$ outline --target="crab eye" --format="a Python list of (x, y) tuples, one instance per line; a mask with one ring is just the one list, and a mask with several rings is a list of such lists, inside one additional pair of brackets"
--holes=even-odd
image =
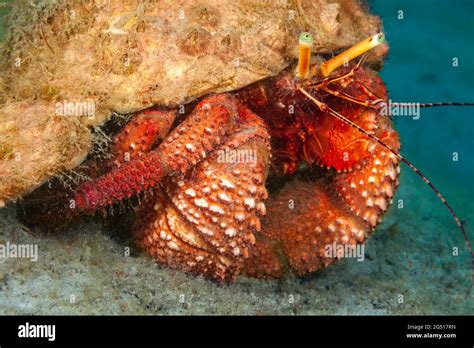
[(313, 41), (313, 38), (311, 34), (307, 32), (304, 32), (300, 34), (299, 40), (299, 44), (301, 44), (312, 45)]
[(378, 41), (378, 43), (383, 43), (385, 39), (384, 33), (379, 33), (377, 37)]

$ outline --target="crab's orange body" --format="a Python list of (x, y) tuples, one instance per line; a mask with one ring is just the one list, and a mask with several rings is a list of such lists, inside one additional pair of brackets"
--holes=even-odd
[[(223, 94), (206, 97), (168, 134), (176, 115), (174, 111), (152, 109), (135, 116), (117, 135), (112, 149), (113, 157), (99, 165), (105, 174), (78, 187), (74, 194), (75, 211), (96, 211), (143, 191), (149, 192), (136, 209), (132, 230), (138, 244), (157, 260), (171, 267), (202, 275), (220, 281), (231, 281), (240, 273), (259, 277), (279, 277), (289, 269), (299, 274), (309, 273), (334, 262), (336, 258), (327, 255), (327, 247), (337, 244), (354, 246), (362, 242), (378, 223), (389, 205), (397, 185), (398, 158), (373, 142), (364, 134), (332, 117), (310, 102), (296, 87), (303, 85), (323, 103), (396, 149), (400, 146), (398, 137), (387, 117), (380, 114), (378, 109), (358, 104), (338, 97), (333, 91), (362, 100), (387, 99), (385, 87), (375, 72), (353, 65), (338, 70), (338, 75), (345, 77), (318, 88), (312, 80), (301, 82), (289, 71), (231, 94)], [(311, 165), (309, 169), (299, 170), (303, 163)], [(278, 185), (266, 185), (267, 180), (277, 181)]]

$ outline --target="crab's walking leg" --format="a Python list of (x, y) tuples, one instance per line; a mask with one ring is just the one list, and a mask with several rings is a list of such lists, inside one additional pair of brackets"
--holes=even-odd
[[(370, 157), (361, 159), (351, 171), (337, 173), (329, 178), (319, 175), (313, 175), (321, 179), (306, 180), (294, 179), (278, 192), (273, 193), (267, 204), (267, 215), (262, 221), (262, 232), (256, 235), (257, 242), (245, 264), (245, 272), (249, 275), (257, 277), (279, 277), (289, 266), (296, 274), (303, 275), (329, 265), (337, 259), (345, 256), (349, 253), (354, 256), (356, 251), (355, 246), (362, 243), (380, 220), (387, 208), (398, 184), (399, 166), (398, 158), (382, 147), (372, 143), (369, 147)], [(399, 139), (386, 117), (380, 116), (376, 133), (378, 137), (395, 149), (399, 149)]]
[[(381, 217), (390, 205), (391, 200), (398, 185), (398, 178), (400, 171), (400, 161), (395, 155), (386, 149), (372, 142), (368, 145), (368, 150), (371, 154), (370, 158), (364, 159), (358, 163), (352, 171), (339, 173), (334, 178), (335, 186), (339, 194), (351, 211), (365, 221), (373, 228), (381, 221)], [(377, 137), (392, 148), (398, 150), (400, 147), (399, 137), (389, 124), (389, 121), (380, 115), (379, 120), (379, 127), (376, 133)]]
[(351, 212), (341, 201), (330, 182), (322, 179), (314, 181), (305, 181), (298, 179), (294, 179), (278, 192), (274, 193), (267, 203), (267, 215), (262, 221), (262, 232), (257, 237), (257, 246), (253, 248), (245, 265), (245, 271), (248, 275), (261, 278), (281, 276), (288, 266), (297, 274), (303, 275), (327, 266), (344, 256), (337, 252), (336, 244), (353, 251), (356, 244), (363, 242), (369, 226), (362, 219)]
[(216, 95), (205, 99), (199, 103), (187, 119), (176, 128), (158, 148), (130, 162), (92, 182), (81, 185), (75, 197), (76, 205), (82, 210), (96, 210), (152, 187), (156, 187), (165, 177), (175, 175), (184, 174), (222, 144), (237, 127), (245, 124), (252, 128), (248, 111), (239, 109), (241, 108), (233, 97), (228, 95)]
[(260, 229), (259, 217), (265, 213), (265, 206), (263, 202), (268, 196), (264, 185), (267, 174), (270, 150), (268, 140), (269, 136), (262, 121), (256, 116), (245, 110), (245, 121), (238, 126), (219, 149), (197, 164), (182, 177), (171, 177), (164, 180), (164, 189), (157, 188), (154, 195), (148, 195), (138, 209), (133, 229), (139, 245), (158, 261), (171, 267), (197, 274), (219, 281), (232, 281), (238, 274), (255, 241), (255, 235)]
[[(350, 171), (336, 173), (330, 177), (319, 174), (311, 176), (318, 179), (306, 180), (294, 179), (278, 192), (274, 192), (267, 203), (267, 215), (262, 221), (262, 232), (256, 235), (258, 241), (246, 261), (245, 270), (247, 274), (258, 277), (279, 277), (288, 267), (298, 274), (303, 275), (329, 265), (339, 258), (356, 252), (355, 246), (362, 243), (376, 225), (387, 208), (398, 184), (399, 166), (399, 159), (389, 151), (364, 137), (359, 140), (364, 143), (368, 155), (360, 157), (354, 164), (349, 167)], [(398, 136), (392, 128), (388, 117), (376, 113), (376, 127), (371, 127), (372, 133), (393, 149), (398, 150), (400, 145)], [(341, 160), (351, 162), (356, 153), (349, 152), (346, 159), (341, 152)], [(375, 114), (376, 110), (368, 109), (367, 113)]]
[[(139, 157), (167, 135), (176, 116), (176, 111), (149, 109), (134, 115), (132, 120), (115, 136), (110, 150), (111, 156), (105, 163), (94, 159), (90, 160), (84, 164), (83, 169), (80, 169), (80, 174), (93, 178), (97, 177), (108, 170), (115, 169), (131, 159)], [(70, 193), (74, 188), (67, 187), (55, 178), (49, 185), (45, 185), (26, 196), (19, 202), (19, 215), (25, 223), (50, 230), (62, 229), (70, 224), (79, 214), (79, 210), (75, 209), (74, 202), (70, 202)]]

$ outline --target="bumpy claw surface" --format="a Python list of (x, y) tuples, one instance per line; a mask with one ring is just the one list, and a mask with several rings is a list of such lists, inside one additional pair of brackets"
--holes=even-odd
[[(357, 164), (353, 171), (337, 174), (334, 179), (334, 185), (344, 202), (354, 214), (361, 217), (373, 228), (380, 222), (382, 216), (391, 204), (391, 200), (398, 185), (398, 178), (400, 171), (398, 158), (387, 150), (371, 142), (368, 148), (371, 154), (369, 158), (363, 160)], [(388, 121), (381, 118), (379, 129), (377, 133), (378, 137), (393, 149), (398, 151), (400, 147), (399, 138), (395, 131), (391, 128)]]
[[(295, 178), (287, 184), (281, 191), (273, 195), (267, 204), (268, 215), (262, 222), (262, 234), (268, 238), (263, 242), (267, 244), (269, 240), (278, 242), (272, 248), (277, 252), (276, 256), (284, 255), (282, 269), (287, 261), (292, 270), (301, 275), (312, 272), (333, 263), (336, 259), (326, 257), (326, 246), (334, 243), (356, 245), (364, 240), (367, 227), (363, 220), (350, 213), (349, 209), (340, 203), (336, 193), (330, 187), (329, 182), (324, 180), (310, 181), (304, 181)], [(257, 272), (251, 270), (252, 275), (259, 276)], [(272, 275), (267, 270), (264, 275)], [(262, 270), (264, 267), (261, 263), (259, 266)], [(275, 270), (280, 271), (272, 265)]]
[[(146, 203), (141, 205), (133, 229), (140, 245), (151, 255), (160, 262), (169, 266), (220, 281), (232, 281), (240, 272), (244, 261), (255, 242), (255, 233), (261, 230), (260, 218), (265, 212), (264, 199), (268, 197), (264, 184), (266, 179), (270, 148), (268, 142), (269, 137), (261, 121), (247, 110), (241, 108), (239, 112), (247, 121), (230, 136), (222, 146), (184, 175), (167, 179), (164, 189), (159, 191), (156, 196), (148, 197)], [(251, 156), (253, 162), (243, 161), (228, 161), (232, 154), (245, 154), (247, 159)]]

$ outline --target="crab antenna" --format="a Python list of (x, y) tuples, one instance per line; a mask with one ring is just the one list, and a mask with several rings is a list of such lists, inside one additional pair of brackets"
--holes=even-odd
[(311, 34), (307, 32), (302, 32), (299, 38), (299, 52), (298, 69), (297, 78), (304, 79), (308, 77), (310, 69), (311, 51), (311, 47), (313, 43), (313, 38)]
[(418, 105), (421, 107), (431, 107), (450, 106), (474, 106), (474, 103), (468, 102), (435, 102), (433, 103), (423, 103)]
[(358, 43), (345, 51), (323, 63), (320, 67), (320, 70), (323, 77), (328, 77), (334, 70), (347, 63), (351, 60), (363, 54), (384, 42), (385, 37), (383, 33), (381, 32)]
[(471, 256), (471, 284), (467, 295), (470, 295), (474, 282), (474, 253), (472, 245), (461, 221), (453, 209), (440, 192), (428, 178), (417, 168), (397, 151), (385, 143), (380, 139), (362, 128), (336, 111), (330, 108), (329, 106), (313, 97), (309, 92), (300, 86), (296, 88), (315, 104), (316, 104), (321, 111), (325, 112), (351, 127), (352, 127), (364, 134), (374, 141), (388, 150), (392, 153), (423, 179), (424, 182), (431, 188), (451, 214), (459, 228), (465, 240), (466, 245)]

